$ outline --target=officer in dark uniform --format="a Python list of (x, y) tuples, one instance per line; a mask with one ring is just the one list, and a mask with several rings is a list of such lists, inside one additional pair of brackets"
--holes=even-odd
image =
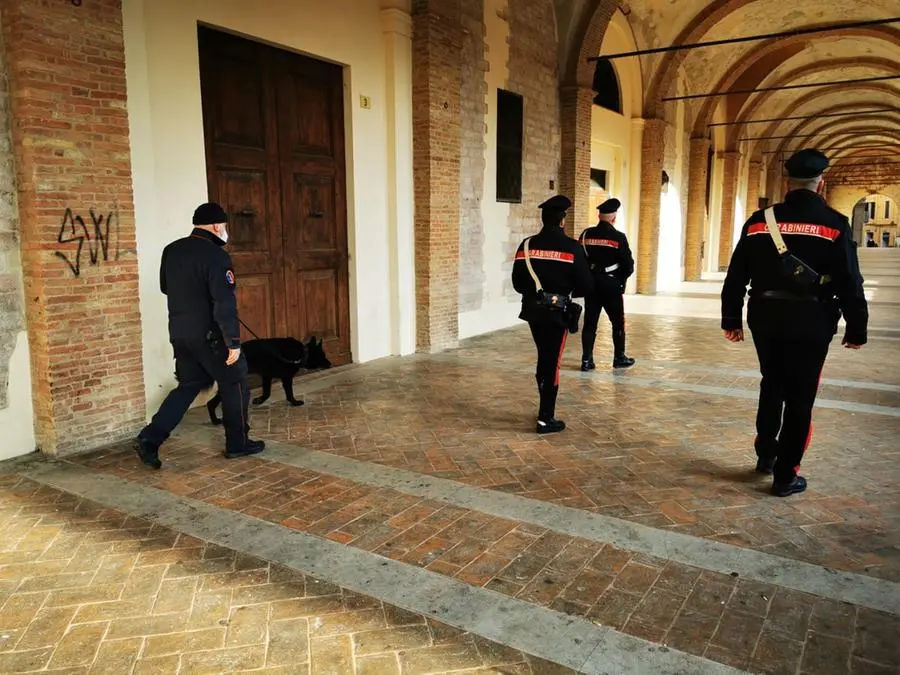
[(614, 351), (613, 368), (628, 368), (634, 365), (634, 360), (625, 354), (625, 321), (623, 295), (627, 279), (634, 273), (634, 260), (625, 234), (617, 230), (614, 225), (621, 202), (615, 198), (607, 200), (598, 206), (599, 218), (598, 225), (587, 229), (581, 234), (579, 241), (584, 247), (595, 281), (595, 290), (585, 298), (585, 316), (582, 337), (583, 350), (581, 368), (585, 372), (594, 370), (593, 350), (596, 338), (597, 327), (601, 311), (605, 309), (612, 328)]
[(592, 290), (593, 282), (588, 264), (582, 247), (564, 231), (566, 213), (572, 203), (566, 196), (556, 195), (540, 205), (543, 228), (538, 234), (525, 239), (518, 247), (512, 271), (512, 282), (516, 291), (522, 295), (522, 310), (519, 317), (529, 323), (538, 354), (536, 374), (540, 403), (536, 433), (542, 434), (559, 432), (565, 429), (565, 423), (555, 418), (555, 407), (559, 385), (559, 370), (569, 329), (577, 329), (577, 314), (573, 313), (570, 301), (572, 297), (582, 297)]
[(764, 211), (756, 211), (745, 225), (733, 254), (722, 292), (722, 326), (728, 341), (743, 341), (742, 312), (745, 291), (749, 282), (748, 323), (757, 352), (762, 376), (756, 424), (757, 472), (774, 475), (773, 494), (784, 497), (805, 491), (807, 483), (797, 472), (811, 437), (811, 417), (823, 365), (842, 312), (847, 324), (842, 345), (855, 350), (867, 342), (868, 310), (849, 220), (828, 206), (820, 194), (824, 184), (822, 175), (829, 161), (820, 151), (808, 149), (796, 153), (785, 164), (790, 186), (784, 202)]
[(163, 251), (160, 270), (160, 289), (167, 297), (170, 339), (174, 351), (177, 388), (170, 392), (157, 413), (136, 439), (135, 449), (143, 463), (156, 469), (161, 467), (158, 450), (181, 420), (198, 394), (216, 383), (222, 399), (226, 439), (225, 458), (243, 457), (261, 452), (264, 448), (264, 442), (249, 440), (249, 395), (247, 362), (240, 349), (239, 322), (235, 293), (236, 282), (231, 259), (223, 248), (227, 242), (226, 212), (218, 204), (209, 203), (198, 206), (193, 217), (194, 229), (189, 236), (171, 243)]

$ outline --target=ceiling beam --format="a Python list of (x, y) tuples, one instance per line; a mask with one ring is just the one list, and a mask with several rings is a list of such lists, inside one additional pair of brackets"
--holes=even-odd
[(822, 87), (851, 84), (856, 84), (900, 79), (900, 75), (887, 75), (864, 78), (814, 83), (783, 85), (771, 87), (762, 87), (738, 90), (731, 90), (667, 97), (660, 99), (664, 101), (673, 101), (726, 96), (736, 94), (749, 94), (756, 93)]

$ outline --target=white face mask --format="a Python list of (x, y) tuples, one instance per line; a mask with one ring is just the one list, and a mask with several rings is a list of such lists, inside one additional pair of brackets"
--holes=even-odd
[(228, 240), (228, 234), (227, 229), (223, 228), (220, 234), (218, 235), (221, 240), (223, 244), (227, 244)]

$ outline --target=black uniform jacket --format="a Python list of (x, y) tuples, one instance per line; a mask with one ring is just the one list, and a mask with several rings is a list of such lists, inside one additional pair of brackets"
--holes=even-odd
[(634, 272), (634, 259), (626, 235), (615, 228), (612, 224), (601, 220), (598, 225), (587, 229), (581, 234), (579, 240), (584, 247), (594, 277), (599, 280), (605, 277), (611, 276), (617, 281), (619, 286), (623, 289), (627, 280)]
[(163, 294), (167, 295), (170, 340), (204, 341), (209, 331), (219, 330), (227, 347), (236, 348), (240, 346), (240, 334), (235, 289), (235, 278), (230, 257), (217, 237), (202, 229), (194, 229), (190, 236), (178, 240), (168, 245), (163, 251), (160, 269), (160, 287)]
[(867, 335), (868, 312), (856, 250), (851, 237), (851, 227), (846, 217), (828, 206), (823, 198), (807, 189), (788, 192), (784, 202), (774, 206), (774, 214), (788, 251), (821, 275), (829, 275), (831, 280), (820, 287), (816, 297), (801, 299), (771, 298), (772, 293), (791, 293), (790, 282), (784, 278), (777, 248), (767, 230), (763, 211), (756, 211), (744, 226), (730, 263), (722, 292), (722, 329), (729, 330), (742, 328), (742, 310), (747, 284), (751, 284), (747, 323), (752, 331), (788, 339), (830, 339), (836, 332), (841, 311), (847, 323), (845, 339), (854, 344), (865, 344)]
[[(584, 251), (579, 243), (567, 235), (561, 227), (557, 226), (543, 227), (540, 232), (529, 239), (529, 253), (532, 266), (541, 284), (542, 290), (561, 295), (569, 295), (573, 297), (583, 297), (593, 291), (594, 283)], [(518, 247), (512, 271), (512, 282), (515, 290), (523, 296), (523, 307), (536, 292), (535, 284), (528, 271), (525, 261), (523, 241)]]

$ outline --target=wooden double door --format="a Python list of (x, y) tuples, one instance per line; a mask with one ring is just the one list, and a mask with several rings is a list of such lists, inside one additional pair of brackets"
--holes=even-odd
[[(341, 67), (199, 26), (198, 37), (209, 199), (221, 204), (229, 215), (229, 250), (234, 261), (240, 316), (258, 337), (288, 336), (303, 340), (311, 336), (323, 339), (327, 355), (336, 366), (350, 361), (348, 260), (343, 89), (343, 76)], [(245, 328), (241, 339), (252, 339)]]

